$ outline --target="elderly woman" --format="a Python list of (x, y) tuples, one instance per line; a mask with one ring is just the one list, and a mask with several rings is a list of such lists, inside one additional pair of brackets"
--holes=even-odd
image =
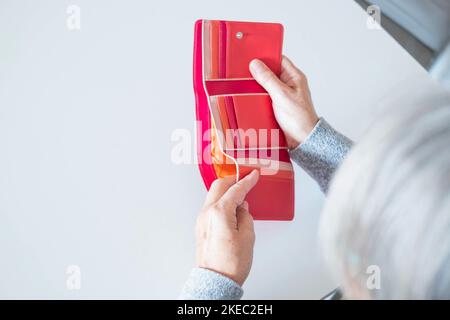
[[(282, 62), (282, 73), (279, 79), (260, 60), (253, 60), (250, 65), (251, 74), (267, 91), (272, 99), (275, 116), (286, 137), (292, 159), (314, 178), (328, 197), (322, 216), (319, 237), (324, 257), (341, 288), (345, 298), (354, 299), (450, 299), (450, 100), (441, 97), (423, 107), (394, 112), (377, 123), (355, 148), (349, 139), (335, 131), (323, 118), (318, 118), (314, 109), (306, 78), (285, 56)], [(254, 171), (236, 184), (233, 178), (218, 179), (210, 189), (196, 225), (197, 249), (197, 267), (193, 269), (181, 295), (182, 299), (239, 299), (243, 293), (242, 286), (250, 271), (255, 238), (252, 219), (244, 196), (258, 181), (258, 173)]]

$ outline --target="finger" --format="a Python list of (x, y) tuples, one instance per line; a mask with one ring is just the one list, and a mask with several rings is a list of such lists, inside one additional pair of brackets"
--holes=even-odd
[(237, 229), (242, 232), (247, 232), (254, 233), (254, 223), (252, 215), (249, 212), (244, 206), (245, 205), (242, 205), (237, 208)]
[(220, 200), (222, 204), (229, 207), (231, 213), (239, 206), (243, 203), (247, 194), (256, 184), (259, 178), (259, 173), (257, 170), (253, 170), (252, 172), (242, 179), (230, 187), (224, 194)]
[(249, 68), (252, 75), (259, 84), (272, 96), (279, 94), (286, 85), (282, 81), (261, 61), (257, 59), (253, 59), (250, 63)]
[(207, 194), (204, 205), (205, 207), (210, 205), (218, 201), (229, 188), (234, 184), (236, 180), (236, 176), (232, 175), (234, 176), (228, 176), (220, 179), (216, 179), (212, 184)]
[(306, 78), (306, 76), (294, 65), (290, 59), (285, 56), (283, 56), (281, 66), (281, 71), (280, 80), (286, 84), (290, 87), (294, 88), (298, 86), (300, 83), (302, 79)]

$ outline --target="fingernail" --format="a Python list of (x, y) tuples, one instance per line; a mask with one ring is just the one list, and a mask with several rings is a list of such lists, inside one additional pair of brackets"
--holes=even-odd
[(250, 67), (251, 71), (258, 73), (264, 71), (264, 67), (263, 63), (259, 60), (257, 59), (253, 59), (250, 64)]

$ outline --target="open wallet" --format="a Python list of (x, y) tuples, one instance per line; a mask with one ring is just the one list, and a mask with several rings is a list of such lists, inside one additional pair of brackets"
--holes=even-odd
[(201, 174), (208, 190), (215, 179), (233, 175), (239, 180), (256, 168), (261, 173), (258, 183), (247, 195), (246, 200), (253, 218), (257, 220), (292, 220), (294, 216), (294, 173), (285, 138), (274, 116), (270, 96), (254, 79), (249, 70), (250, 61), (257, 58), (264, 62), (275, 74), (280, 75), (282, 54), (283, 26), (277, 23), (244, 22), (213, 20), (198, 20), (195, 24), (193, 75), (196, 104), (197, 132), (197, 155)]

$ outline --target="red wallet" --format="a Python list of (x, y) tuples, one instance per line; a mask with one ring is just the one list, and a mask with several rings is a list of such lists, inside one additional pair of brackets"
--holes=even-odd
[(210, 20), (198, 20), (195, 24), (193, 74), (197, 122), (197, 154), (200, 171), (208, 190), (215, 179), (233, 175), (239, 180), (254, 169), (260, 170), (260, 178), (257, 184), (246, 197), (252, 217), (258, 220), (292, 220), (294, 216), (294, 174), (287, 148), (285, 138), (274, 116), (270, 97), (264, 89), (253, 79), (249, 70), (249, 62), (256, 57), (261, 60), (279, 76), (281, 69), (283, 26), (277, 23), (265, 23)]

